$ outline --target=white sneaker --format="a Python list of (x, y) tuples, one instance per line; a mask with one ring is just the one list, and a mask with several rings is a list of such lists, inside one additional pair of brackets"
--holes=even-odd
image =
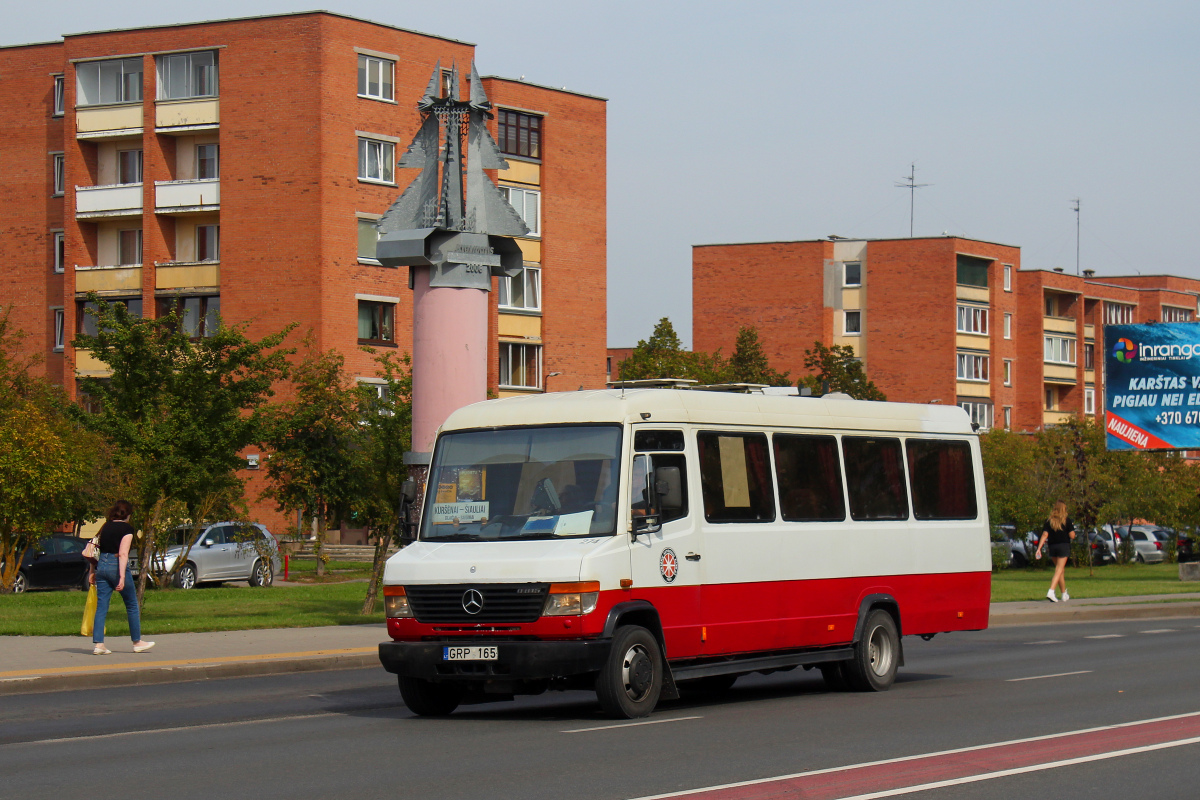
[(93, 652), (94, 655), (106, 655), (111, 654), (112, 651), (107, 648), (102, 644), (95, 644)]
[(1070, 597), (1069, 592), (1065, 590), (1064, 589), (1062, 596), (1062, 601), (1069, 601)]
[(151, 641), (143, 641), (139, 644), (134, 645), (133, 649), (135, 653), (139, 653), (146, 652), (155, 646), (155, 642)]
[(1059, 602), (1057, 597), (1053, 589), (1049, 589), (1047, 593), (1047, 597), (1050, 601), (1055, 603)]

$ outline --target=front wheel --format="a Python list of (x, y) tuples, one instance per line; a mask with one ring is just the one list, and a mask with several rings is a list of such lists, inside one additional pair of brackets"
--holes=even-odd
[(412, 712), (420, 716), (445, 716), (451, 714), (461, 702), (463, 693), (459, 687), (437, 683), (421, 679), (403, 676), (399, 676), (398, 681), (400, 693), (405, 704)]
[(273, 581), (273, 571), (270, 564), (261, 560), (256, 561), (252, 569), (249, 581), (250, 586), (255, 587), (268, 587), (272, 585)]
[(645, 628), (638, 626), (626, 626), (617, 629), (610, 652), (596, 680), (596, 692), (605, 714), (615, 718), (635, 718), (648, 716), (657, 704), (663, 684), (663, 667), (661, 650), (655, 637)]
[(1135, 563), (1143, 564), (1146, 561), (1140, 552), (1136, 554), (1134, 559)]
[(197, 582), (197, 575), (195, 567), (190, 563), (184, 565), (176, 575), (175, 582), (177, 588), (187, 590), (193, 589)]
[(883, 609), (874, 609), (868, 614), (862, 637), (856, 644), (854, 657), (846, 663), (847, 678), (851, 688), (860, 691), (885, 691), (893, 684), (898, 666), (900, 646), (896, 625), (891, 615)]
[(12, 588), (13, 593), (23, 593), (27, 591), (28, 587), (28, 580), (24, 572), (19, 571), (14, 580)]

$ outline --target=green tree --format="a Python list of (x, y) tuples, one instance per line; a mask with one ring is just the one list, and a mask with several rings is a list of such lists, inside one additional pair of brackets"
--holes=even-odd
[(790, 386), (790, 372), (781, 373), (771, 368), (767, 357), (762, 347), (757, 329), (752, 326), (744, 326), (739, 329), (734, 349), (726, 365), (726, 379), (731, 382), (764, 384), (770, 386)]
[(726, 382), (726, 369), (724, 359), (717, 353), (694, 352), (685, 350), (669, 319), (664, 316), (656, 325), (649, 340), (640, 340), (628, 358), (621, 362), (619, 372), (621, 380), (635, 380), (660, 378), (689, 379), (705, 384)]
[[(152, 564), (155, 553), (167, 547), (173, 526), (187, 520), (197, 523), (207, 514), (229, 511), (229, 498), (241, 497), (243, 482), (237, 471), (246, 464), (238, 452), (259, 441), (264, 410), (275, 383), (286, 374), (288, 352), (279, 348), (291, 328), (255, 341), (246, 337), (245, 326), (219, 326), (213, 334), (193, 341), (175, 313), (154, 320), (133, 317), (122, 303), (107, 303), (93, 294), (97, 335), (76, 337), (72, 346), (90, 351), (112, 371), (108, 379), (87, 378), (82, 390), (97, 401), (97, 412), (78, 412), (83, 425), (105, 436), (113, 444), (115, 465), (126, 474), (135, 508), (134, 525), (144, 532), (137, 551), (140, 564)], [(141, 598), (152, 569), (141, 569), (137, 590)]]
[(855, 399), (885, 401), (887, 396), (868, 379), (861, 360), (857, 358), (852, 347), (835, 344), (828, 347), (818, 340), (811, 349), (805, 351), (805, 366), (811, 373), (800, 378), (798, 388), (809, 388), (815, 397), (831, 392), (842, 392)]
[(980, 442), (988, 504), (989, 517), (993, 525), (1008, 523), (1014, 525), (1017, 537), (1039, 528), (1046, 515), (1043, 499), (1033, 479), (1035, 436), (1001, 429), (992, 429), (980, 437)]
[(336, 350), (316, 351), (311, 335), (306, 339), (304, 357), (292, 370), (293, 398), (271, 408), (267, 416), (265, 443), (272, 451), (267, 462), (268, 486), (262, 496), (275, 500), (280, 511), (299, 512), (311, 522), (318, 576), (324, 576), (327, 559), (324, 547), (330, 523), (348, 518), (361, 491), (362, 469), (365, 448), (362, 422), (362, 394), (345, 373), (343, 356)]
[(375, 546), (371, 576), (362, 610), (363, 614), (373, 614), (389, 546), (403, 546), (401, 539), (405, 520), (401, 514), (401, 487), (408, 474), (402, 454), (411, 448), (412, 404), (411, 361), (407, 353), (397, 359), (391, 352), (375, 356), (377, 375), (385, 383), (360, 386), (363, 397), (362, 433), (365, 440), (363, 448), (361, 491), (355, 504), (359, 516), (369, 527)]

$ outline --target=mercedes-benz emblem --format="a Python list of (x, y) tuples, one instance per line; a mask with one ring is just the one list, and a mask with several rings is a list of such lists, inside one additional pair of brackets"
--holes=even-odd
[(462, 606), (465, 612), (472, 615), (480, 613), (483, 608), (483, 597), (482, 593), (474, 589), (465, 591), (462, 597)]

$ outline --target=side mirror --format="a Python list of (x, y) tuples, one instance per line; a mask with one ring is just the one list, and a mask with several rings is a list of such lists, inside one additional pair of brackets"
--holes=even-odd
[(416, 483), (415, 480), (410, 479), (403, 481), (401, 488), (401, 496), (409, 504), (415, 502), (417, 491)]
[(412, 540), (415, 526), (409, 522), (409, 511), (417, 496), (417, 485), (415, 480), (407, 479), (401, 484), (399, 505), (400, 527), (400, 538), (404, 540), (402, 544)]
[(203, 543), (204, 548), (205, 547), (210, 547), (214, 545), (214, 541), (211, 539), (205, 539)]
[(682, 490), (682, 481), (679, 467), (673, 466), (663, 466), (655, 470), (655, 491), (660, 499), (659, 506), (664, 509), (679, 509), (683, 507)]

